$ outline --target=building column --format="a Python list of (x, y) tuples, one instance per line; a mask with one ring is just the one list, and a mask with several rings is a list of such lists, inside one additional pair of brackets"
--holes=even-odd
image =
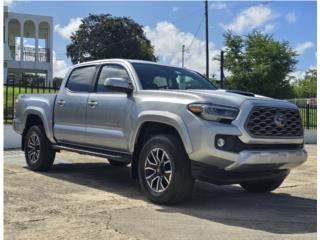
[(53, 85), (53, 75), (52, 70), (48, 70), (46, 76), (46, 83), (47, 81), (46, 86), (49, 87), (49, 86), (52, 87)]
[(23, 60), (23, 51), (24, 43), (23, 45), (24, 33), (24, 22), (21, 23), (19, 19), (20, 24), (21, 28), (20, 26), (20, 64)]
[(8, 28), (8, 19), (6, 18), (4, 23), (5, 25), (5, 29), (4, 36), (5, 34), (4, 43), (10, 44), (9, 43)]
[(39, 49), (38, 45), (39, 33), (39, 29), (38, 22), (34, 22), (35, 26), (35, 61), (36, 63), (39, 62), (39, 53), (38, 55)]
[(51, 21), (49, 23), (48, 40), (48, 45), (50, 57), (50, 71), (49, 69), (50, 74), (48, 74), (48, 78), (50, 86), (53, 86), (53, 21), (51, 17)]
[(3, 77), (4, 75), (4, 83), (5, 83), (9, 82), (7, 81), (8, 75), (7, 63), (5, 61), (4, 71), (3, 69), (4, 73)]

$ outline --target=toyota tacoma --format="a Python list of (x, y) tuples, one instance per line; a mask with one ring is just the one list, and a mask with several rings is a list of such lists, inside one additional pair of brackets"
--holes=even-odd
[(46, 171), (53, 165), (56, 152), (63, 150), (102, 157), (107, 159), (112, 166), (126, 166), (130, 164), (132, 177), (139, 179), (140, 185), (147, 198), (156, 203), (167, 204), (182, 201), (191, 195), (194, 178), (216, 184), (239, 184), (248, 192), (268, 192), (278, 188), (292, 169), (307, 160), (307, 153), (304, 148), (303, 126), (297, 106), (286, 101), (269, 98), (242, 91), (218, 89), (199, 73), (188, 69), (168, 66), (146, 61), (117, 59), (106, 59), (78, 64), (69, 69), (57, 94), (27, 94), (19, 95), (16, 102), (16, 109), (13, 125), (15, 131), (22, 135), (22, 146), (28, 167), (35, 171)]

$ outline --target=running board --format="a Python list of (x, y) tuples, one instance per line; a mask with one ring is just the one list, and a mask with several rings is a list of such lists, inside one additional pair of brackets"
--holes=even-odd
[(58, 150), (62, 150), (79, 153), (79, 154), (83, 154), (95, 156), (97, 157), (108, 158), (119, 161), (124, 162), (130, 163), (131, 161), (131, 155), (127, 153), (121, 152), (115, 152), (110, 150), (106, 150), (91, 148), (85, 148), (76, 146), (62, 145), (53, 145), (53, 149)]

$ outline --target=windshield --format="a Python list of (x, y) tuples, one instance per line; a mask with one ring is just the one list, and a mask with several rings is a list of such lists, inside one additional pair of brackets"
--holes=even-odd
[(205, 89), (212, 90), (216, 89), (206, 78), (195, 72), (186, 69), (152, 64), (144, 63), (131, 63), (136, 71), (142, 86), (144, 90), (154, 89), (152, 90), (167, 89), (183, 90), (192, 89)]

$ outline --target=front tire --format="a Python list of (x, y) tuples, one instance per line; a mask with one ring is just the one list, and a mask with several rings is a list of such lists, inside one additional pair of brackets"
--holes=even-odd
[(287, 176), (284, 176), (273, 179), (260, 181), (252, 182), (241, 183), (240, 186), (248, 192), (261, 193), (267, 192), (270, 192), (276, 189), (282, 184), (286, 177)]
[(26, 162), (29, 168), (34, 171), (45, 171), (49, 169), (53, 164), (55, 157), (55, 153), (50, 142), (47, 138), (43, 126), (39, 125), (31, 126), (27, 131), (24, 143), (24, 147)]
[(161, 204), (173, 204), (187, 199), (192, 194), (193, 180), (191, 170), (190, 161), (179, 138), (173, 135), (156, 135), (148, 140), (143, 147), (139, 159), (139, 179), (140, 185), (147, 198), (153, 202)]

